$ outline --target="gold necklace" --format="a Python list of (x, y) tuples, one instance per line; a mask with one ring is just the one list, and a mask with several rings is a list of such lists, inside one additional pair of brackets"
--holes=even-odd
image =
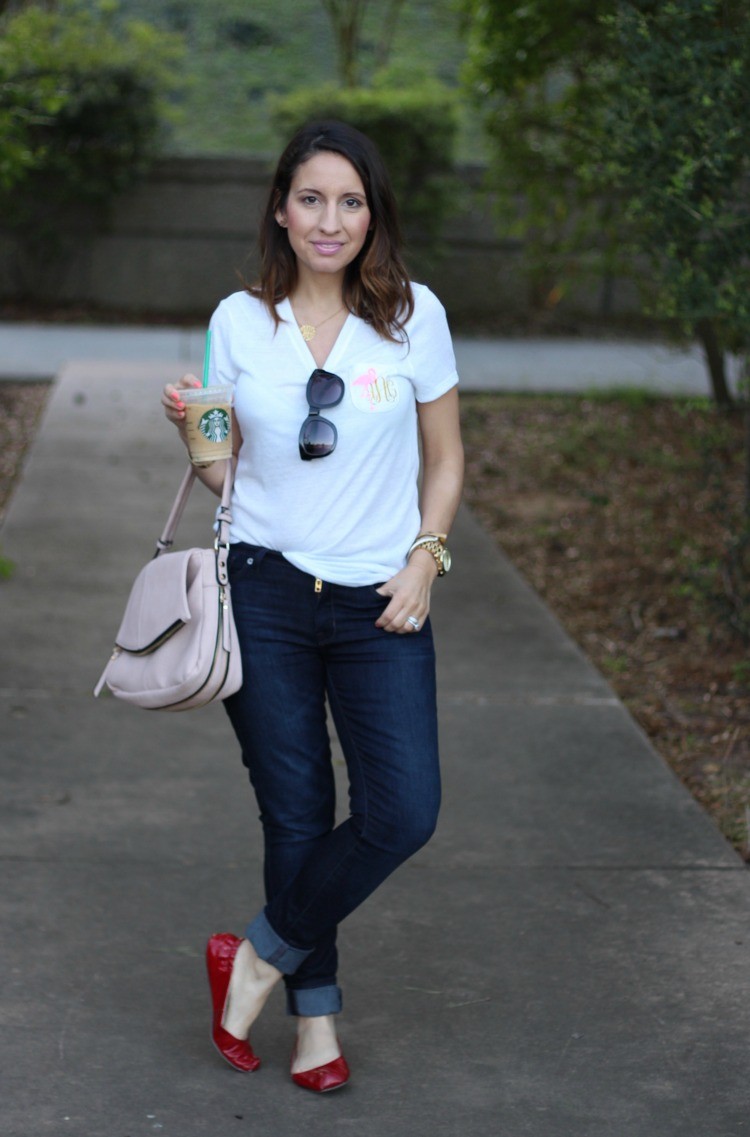
[(343, 310), (343, 304), (336, 311), (316, 325), (305, 323), (298, 324), (299, 329), (305, 342), (309, 342), (313, 340), (319, 328), (331, 320)]

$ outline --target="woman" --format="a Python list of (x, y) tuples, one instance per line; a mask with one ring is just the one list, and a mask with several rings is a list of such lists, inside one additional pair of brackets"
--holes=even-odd
[[(460, 500), (463, 468), (454, 355), (443, 309), (426, 287), (411, 284), (400, 257), (395, 203), (381, 159), (369, 139), (342, 123), (310, 123), (293, 138), (279, 161), (261, 228), (261, 283), (222, 301), (212, 319), (211, 381), (235, 384), (234, 433), (238, 463), (234, 490), (230, 580), (244, 667), (244, 687), (225, 702), (259, 805), (265, 840), (265, 907), (248, 925), (243, 939), (224, 933), (208, 941), (207, 962), (214, 1009), (213, 1040), (225, 1059), (242, 1071), (258, 1067), (247, 1037), (273, 986), (283, 977), (298, 1033), (290, 1070), (297, 1085), (319, 1092), (339, 1088), (350, 1076), (334, 1028), (342, 997), (337, 982), (336, 927), (399, 865), (426, 842), (434, 830), (439, 801), (434, 652), (428, 616), (432, 583), (451, 566), (445, 542)], [(349, 771), (350, 817), (337, 826), (325, 708), (327, 698)], [(180, 388), (199, 383), (188, 375), (162, 395), (167, 416), (186, 438)], [(221, 469), (210, 467), (199, 472), (212, 491), (220, 493)], [(420, 440), (422, 453), (421, 495), (417, 485)]]

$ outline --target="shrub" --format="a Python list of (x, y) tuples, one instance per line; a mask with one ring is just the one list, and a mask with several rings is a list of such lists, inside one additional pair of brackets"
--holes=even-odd
[(88, 206), (101, 204), (132, 183), (142, 172), (158, 146), (163, 119), (161, 96), (176, 85), (171, 77), (181, 56), (180, 39), (141, 22), (118, 22), (117, 4), (102, 3), (93, 9), (75, 0), (63, 0), (54, 11), (31, 5), (0, 23), (0, 132), (6, 141), (0, 151), (0, 183), (3, 223), (17, 230), (24, 240), (47, 239), (55, 225), (51, 215), (70, 202)]

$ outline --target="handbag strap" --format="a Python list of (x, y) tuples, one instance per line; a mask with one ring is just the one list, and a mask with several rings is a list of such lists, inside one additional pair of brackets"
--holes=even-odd
[[(174, 537), (196, 478), (196, 469), (190, 464), (183, 478), (161, 535), (157, 541), (154, 557), (170, 549), (174, 542)], [(230, 506), (232, 489), (237, 458), (226, 459), (223, 485), (220, 505), (217, 509), (215, 527), (217, 536), (215, 542), (217, 553), (224, 547), (224, 564), (228, 549), (229, 529), (232, 519)]]

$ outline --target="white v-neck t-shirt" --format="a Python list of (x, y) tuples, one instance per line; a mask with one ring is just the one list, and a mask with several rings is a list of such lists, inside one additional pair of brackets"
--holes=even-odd
[(220, 303), (211, 320), (210, 383), (231, 382), (235, 389), (235, 410), (242, 435), (232, 506), (231, 539), (280, 551), (296, 568), (332, 583), (357, 586), (384, 582), (405, 565), (407, 552), (421, 525), (418, 501), (419, 454), (416, 403), (436, 400), (459, 381), (444, 308), (426, 286), (413, 284), (415, 311), (406, 328), (409, 340), (396, 344), (382, 338), (366, 323), (350, 313), (323, 367), (343, 378), (346, 389), (342, 403), (321, 413), (336, 424), (339, 439), (332, 455), (303, 462), (298, 449), (299, 430), (308, 413), (306, 385), (317, 365), (299, 330), (288, 299), (277, 305), (282, 322), (277, 330), (264, 304), (246, 292), (236, 292)]

